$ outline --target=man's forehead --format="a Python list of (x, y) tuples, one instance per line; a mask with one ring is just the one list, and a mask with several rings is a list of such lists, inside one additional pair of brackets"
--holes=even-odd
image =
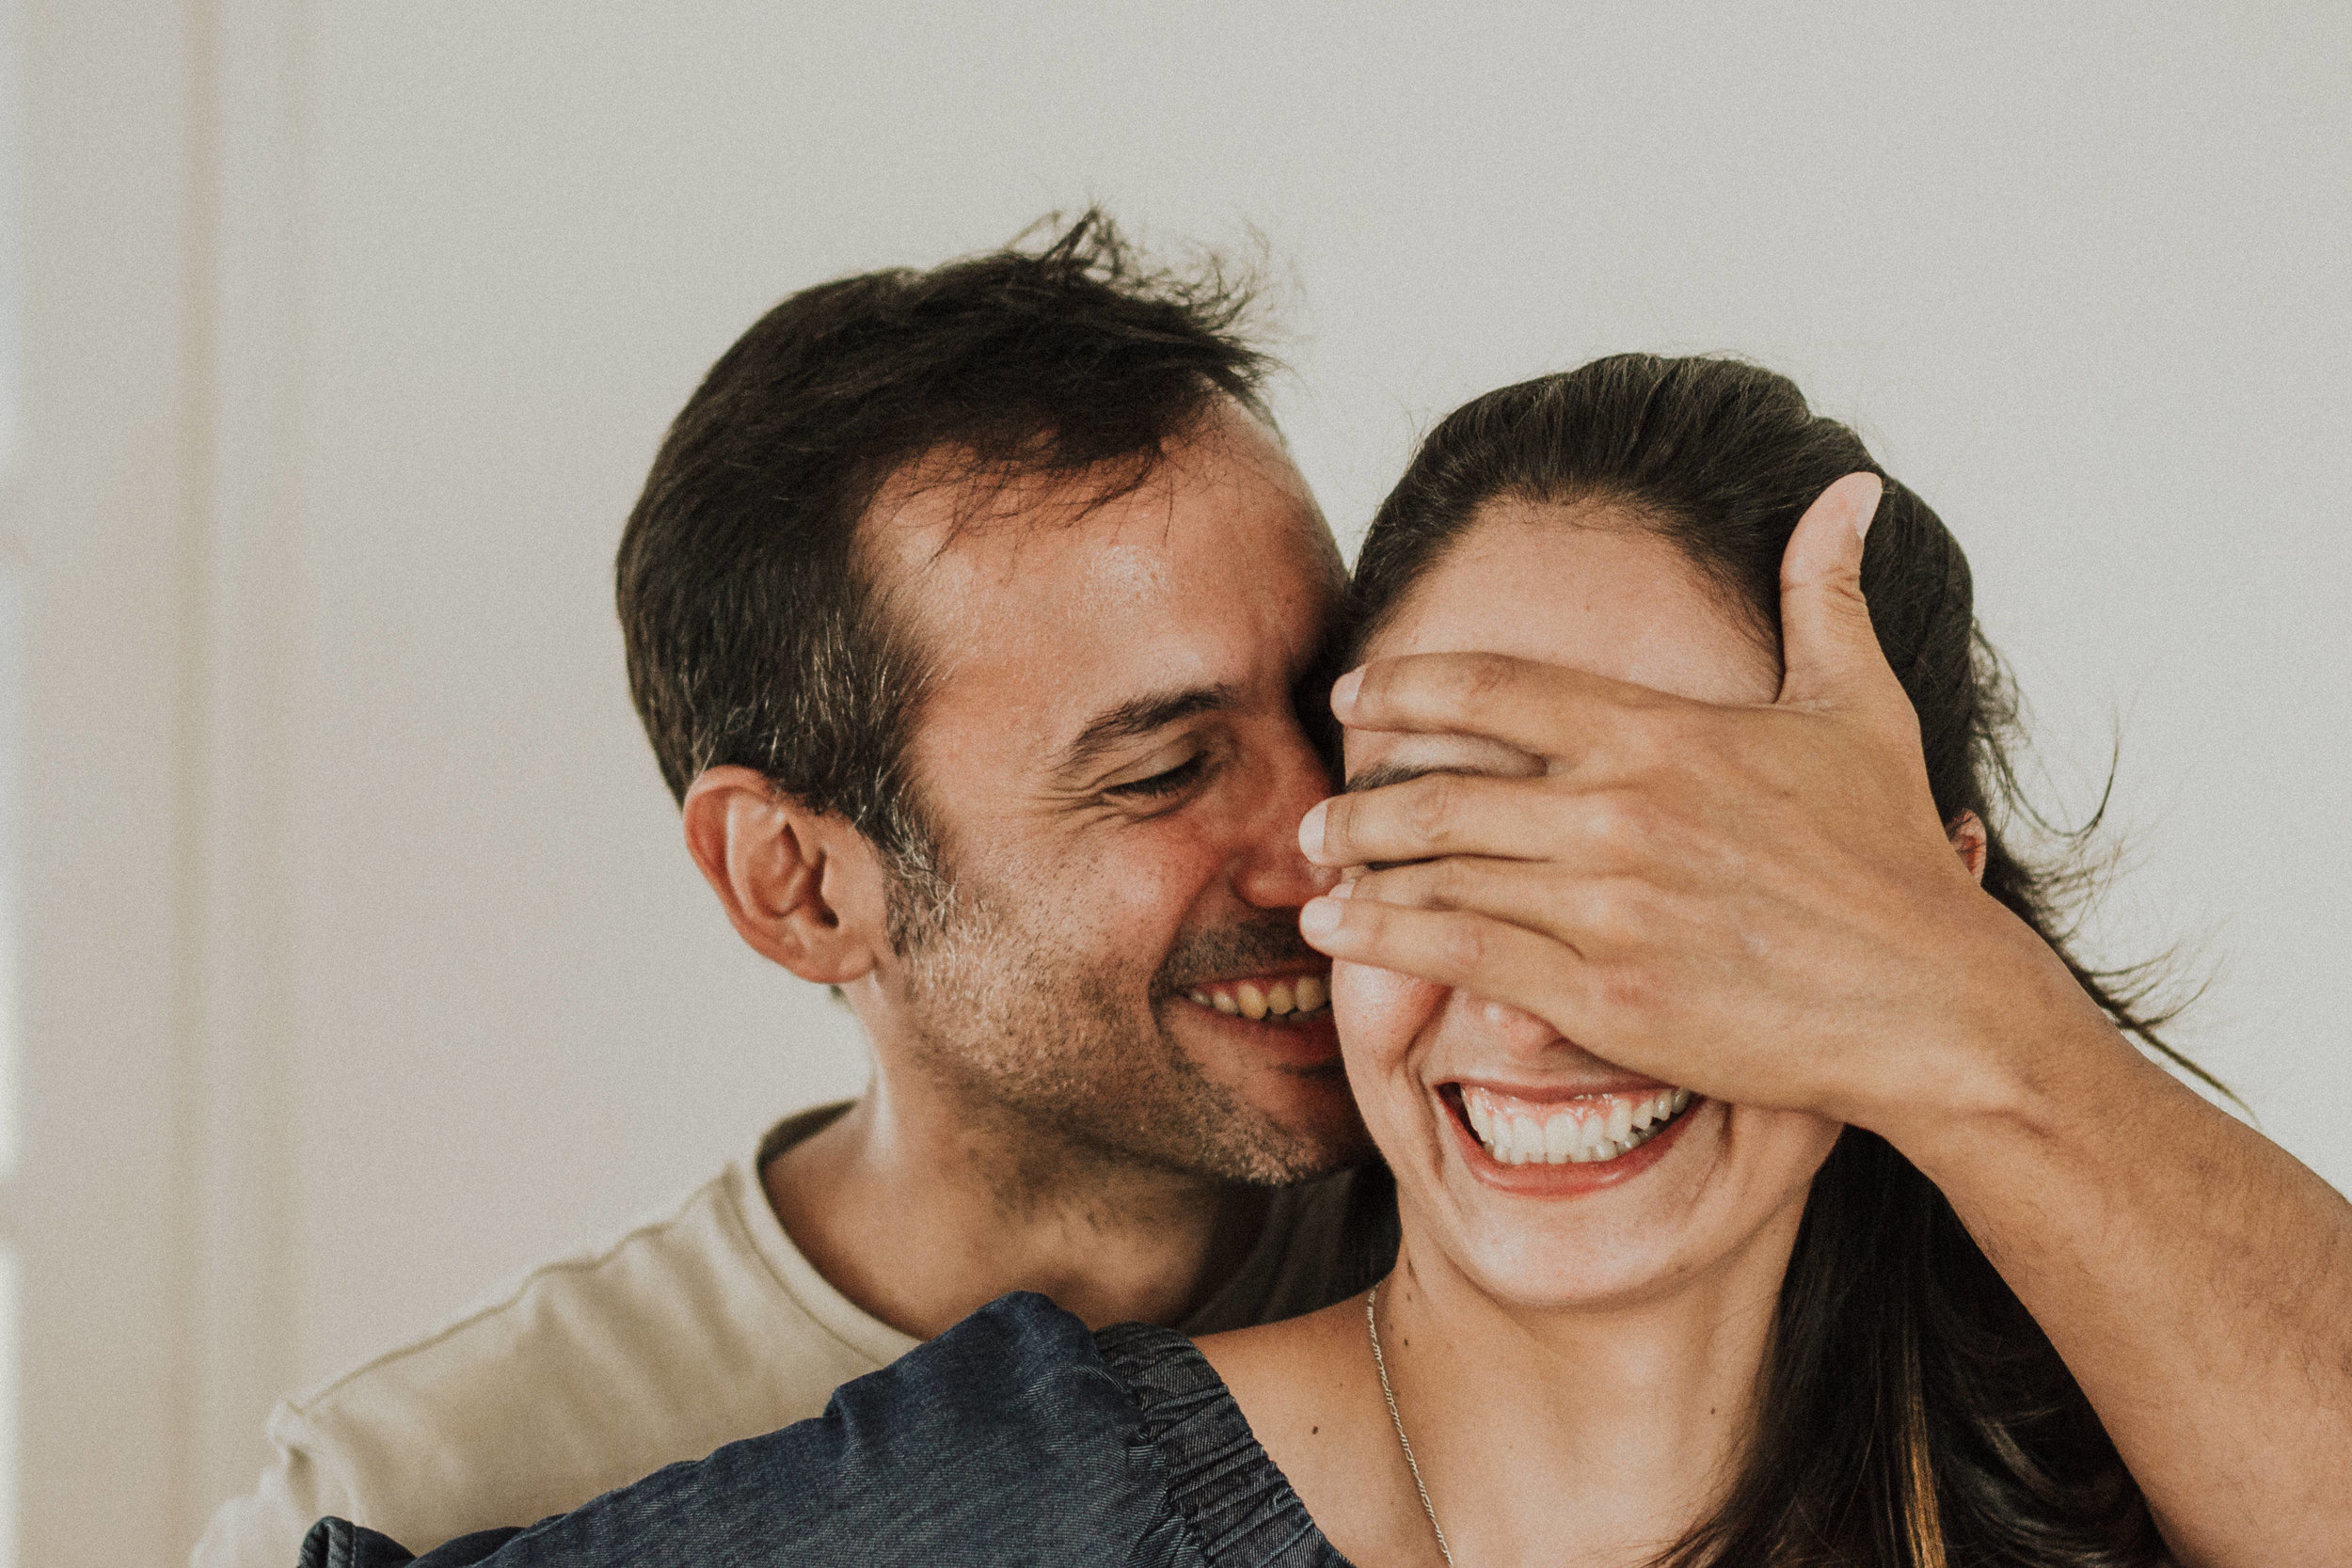
[(1045, 490), (1045, 507), (961, 526), (947, 497), (909, 494), (892, 515), (875, 514), (874, 546), (891, 609), (922, 648), (934, 676), (918, 749), (943, 748), (972, 758), (1024, 750), (1037, 768), (1047, 768), (1112, 709), (1149, 706), (1177, 693), (1217, 691), (1219, 707), (1239, 708), (1282, 693), (1327, 632), (1343, 579), (1335, 546), (1287, 457), (1272, 474), (1248, 451), (1162, 465), (1127, 494), (1082, 509)]
[[(894, 614), (906, 616), (935, 657), (952, 657), (961, 645), (1020, 636), (1019, 620), (1047, 613), (1072, 630), (1090, 623), (1120, 635), (1137, 629), (1137, 620), (1178, 624), (1228, 608), (1245, 587), (1271, 588), (1294, 620), (1321, 621), (1343, 578), (1335, 545), (1302, 479), (1268, 431), (1252, 420), (1179, 442), (1148, 469), (1082, 475), (958, 474), (946, 457), (928, 468), (917, 464), (886, 485), (868, 513), (862, 544)], [(1307, 627), (1283, 627), (1285, 641)]]
[[(961, 556), (977, 569), (1013, 570), (1041, 544), (1058, 542), (1078, 553), (1166, 545), (1174, 531), (1216, 511), (1241, 511), (1274, 522), (1286, 516), (1329, 545), (1329, 531), (1302, 476), (1272, 429), (1227, 398), (1163, 450), (1126, 455), (1073, 474), (989, 463), (960, 448), (941, 448), (903, 465), (885, 481), (866, 512), (861, 541), (885, 568), (916, 575), (932, 563)], [(1281, 548), (1287, 530), (1267, 529), (1264, 548)]]

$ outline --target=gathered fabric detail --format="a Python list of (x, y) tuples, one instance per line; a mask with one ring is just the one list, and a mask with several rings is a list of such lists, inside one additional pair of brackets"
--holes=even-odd
[(1108, 1326), (1094, 1336), (1106, 1366), (1132, 1394), (1143, 1419), (1143, 1437), (1159, 1456), (1166, 1493), (1212, 1568), (1349, 1568), (1346, 1560), (1327, 1540), (1282, 1473), (1259, 1443), (1227, 1387), (1189, 1338), (1172, 1330), (1130, 1322)]

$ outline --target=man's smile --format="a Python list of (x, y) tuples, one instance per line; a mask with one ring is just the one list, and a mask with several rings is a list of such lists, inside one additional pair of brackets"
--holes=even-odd
[(1289, 963), (1253, 974), (1202, 981), (1183, 989), (1180, 995), (1187, 1013), (1214, 1034), (1243, 1046), (1248, 1059), (1290, 1070), (1338, 1074), (1341, 1052), (1330, 1005), (1327, 964)]
[(1269, 1020), (1279, 1022), (1303, 1022), (1327, 1012), (1329, 992), (1327, 968), (1309, 973), (1273, 974), (1203, 983), (1187, 990), (1188, 999), (1197, 1005), (1253, 1021)]

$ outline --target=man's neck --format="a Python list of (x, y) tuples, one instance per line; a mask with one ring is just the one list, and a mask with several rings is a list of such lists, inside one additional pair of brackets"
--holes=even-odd
[(960, 1113), (928, 1093), (894, 1094), (879, 1085), (838, 1118), (768, 1160), (760, 1175), (770, 1203), (787, 1234), (821, 1275), (860, 1309), (916, 1338), (930, 1338), (1009, 1290), (1041, 1291), (1092, 1327), (1129, 1319), (1175, 1325), (1199, 1309), (1237, 1271), (1257, 1238), (1268, 1202), (1264, 1191), (1087, 1157), (1038, 1131)]

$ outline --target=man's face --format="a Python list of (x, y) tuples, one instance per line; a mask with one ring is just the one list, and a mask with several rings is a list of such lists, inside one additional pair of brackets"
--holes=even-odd
[[(898, 484), (875, 510), (870, 541), (894, 603), (931, 658), (936, 676), (909, 754), (953, 894), (879, 977), (889, 1016), (871, 1021), (977, 1119), (997, 1124), (1045, 1167), (1073, 1159), (1139, 1164), (1225, 1180), (1280, 1183), (1336, 1167), (1363, 1148), (1323, 993), (1328, 965), (1297, 939), (1295, 911), (1327, 880), (1298, 855), (1295, 826), (1331, 782), (1299, 719), (1335, 608), (1343, 568), (1303, 481), (1265, 427), (1227, 404), (1131, 494), (1088, 512), (1083, 488), (1018, 487), (979, 500), (964, 486)], [(1292, 1012), (1251, 1018), (1269, 995)]]

